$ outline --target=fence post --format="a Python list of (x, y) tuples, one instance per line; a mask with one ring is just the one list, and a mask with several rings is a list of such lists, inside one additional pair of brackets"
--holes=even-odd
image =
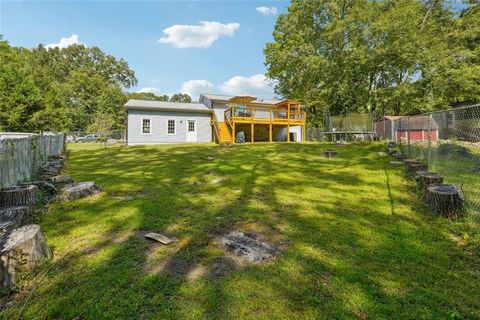
[(408, 155), (409, 159), (411, 157), (411, 153), (410, 138), (410, 116), (407, 116), (407, 141), (408, 151)]

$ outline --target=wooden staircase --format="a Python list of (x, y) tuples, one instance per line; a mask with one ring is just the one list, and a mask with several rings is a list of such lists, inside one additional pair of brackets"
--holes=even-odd
[(218, 139), (217, 139), (220, 144), (231, 144), (232, 142), (232, 138), (231, 131), (226, 122), (218, 122), (218, 128), (219, 130)]

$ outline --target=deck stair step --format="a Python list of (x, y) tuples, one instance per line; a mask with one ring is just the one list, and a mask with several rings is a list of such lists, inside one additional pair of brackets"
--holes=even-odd
[(222, 144), (227, 144), (232, 143), (232, 139), (231, 130), (226, 122), (218, 122), (219, 132), (219, 143)]

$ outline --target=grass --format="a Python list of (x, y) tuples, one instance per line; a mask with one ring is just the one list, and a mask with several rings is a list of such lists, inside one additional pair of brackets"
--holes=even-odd
[[(67, 171), (78, 181), (93, 180), (105, 188), (105, 192), (91, 198), (67, 203), (55, 203), (39, 221), (54, 253), (54, 259), (22, 279), (18, 290), (10, 292), (11, 303), (5, 306), (1, 314), (4, 319), (121, 319), (474, 319), (480, 319), (479, 245), (460, 235), (473, 232), (462, 220), (455, 222), (429, 215), (424, 204), (414, 192), (414, 183), (406, 178), (401, 168), (390, 167), (389, 158), (380, 156), (381, 145), (286, 144), (222, 147), (214, 145), (186, 145), (119, 147), (101, 149), (96, 145), (71, 145)], [(204, 276), (192, 281), (187, 275), (201, 265), (209, 269), (224, 255), (212, 242), (216, 236), (234, 228), (251, 224), (260, 225), (281, 235), (288, 248), (280, 258), (267, 264), (248, 266), (220, 277)], [(169, 246), (152, 245), (138, 235), (139, 230), (168, 232), (181, 240)], [(185, 269), (186, 275), (173, 277), (165, 271), (176, 266)], [(338, 150), (339, 158), (323, 159), (322, 154), (326, 148)], [(116, 200), (114, 196), (133, 196), (133, 200)]]

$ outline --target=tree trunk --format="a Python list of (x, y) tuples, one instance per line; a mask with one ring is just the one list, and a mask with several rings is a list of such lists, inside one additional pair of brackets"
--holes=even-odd
[(439, 214), (446, 217), (451, 218), (456, 218), (462, 209), (464, 205), (464, 198), (463, 193), (459, 187), (455, 185), (445, 184), (437, 184), (435, 185), (431, 185), (428, 189), (427, 199), (431, 210), (434, 214)]
[(425, 172), (421, 171), (423, 172), (417, 172), (418, 180), (417, 179), (419, 190), (423, 193), (427, 193), (430, 186), (434, 184), (442, 184), (443, 182), (443, 176), (439, 174), (432, 172)]
[(326, 150), (324, 153), (325, 157), (328, 158), (332, 158), (337, 156), (337, 152), (332, 150)]
[(28, 206), (29, 210), (28, 214), (24, 218), (29, 222), (33, 221), (33, 217), (35, 209), (38, 193), (38, 187), (34, 185), (29, 185), (27, 186), (23, 186), (7, 188), (0, 189), (0, 207), (26, 206)]
[(416, 177), (417, 176), (417, 172), (424, 171), (426, 172), (428, 169), (427, 165), (426, 165), (422, 163), (411, 163), (408, 168), (409, 170), (409, 172), (412, 177)]
[(4, 287), (14, 285), (17, 280), (17, 275), (19, 271), (24, 269), (28, 271), (41, 264), (43, 260), (51, 258), (52, 254), (41, 231), (39, 225), (27, 225), (7, 233), (0, 233), (0, 267), (1, 283)]
[(1, 232), (9, 231), (20, 226), (23, 220), (24, 216), (28, 216), (30, 208), (27, 206), (15, 206), (13, 207), (0, 208), (0, 226)]

